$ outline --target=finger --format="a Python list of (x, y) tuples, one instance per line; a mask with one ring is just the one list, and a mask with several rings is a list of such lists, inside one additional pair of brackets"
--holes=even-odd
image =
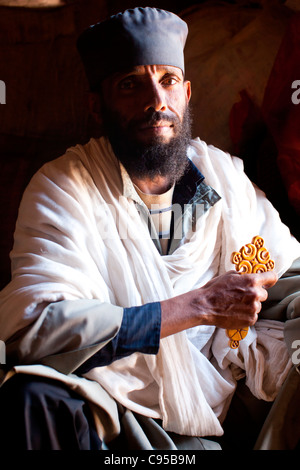
[(268, 296), (268, 294), (267, 289), (265, 289), (262, 285), (260, 296), (260, 301), (263, 302), (267, 300)]
[(267, 289), (275, 285), (278, 279), (278, 275), (273, 271), (268, 271), (266, 272), (253, 274), (256, 276), (256, 282), (265, 289)]

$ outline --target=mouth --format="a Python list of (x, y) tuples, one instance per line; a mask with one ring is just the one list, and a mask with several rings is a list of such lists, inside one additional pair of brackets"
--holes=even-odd
[(140, 128), (143, 129), (151, 128), (168, 127), (173, 127), (174, 125), (168, 121), (157, 121), (153, 122), (147, 122), (141, 125)]
[(149, 135), (169, 135), (173, 132), (174, 124), (164, 121), (158, 121), (160, 122), (150, 123), (146, 123), (142, 125), (138, 129), (140, 133)]

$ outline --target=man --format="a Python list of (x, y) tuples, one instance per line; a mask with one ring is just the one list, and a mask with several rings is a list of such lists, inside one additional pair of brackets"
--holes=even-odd
[[(288, 278), (285, 273), (300, 253), (299, 246), (264, 196), (246, 177), (240, 161), (191, 137), (189, 103), (192, 85), (184, 78), (183, 50), (187, 33), (187, 25), (174, 14), (153, 8), (135, 8), (88, 28), (79, 39), (78, 46), (90, 84), (92, 112), (105, 128), (105, 136), (68, 150), (66, 155), (44, 166), (34, 177), (24, 195), (17, 223), (12, 258), (13, 280), (1, 293), (0, 332), (7, 349), (7, 374), (1, 390), (4, 409), (0, 411), (7, 428), (0, 440), (16, 447), (36, 449), (141, 448), (145, 449), (212, 448), (217, 437), (223, 434), (222, 426), (239, 379), (245, 375), (248, 388), (258, 399), (273, 402), (292, 367), (283, 338), (284, 322), (288, 308), (296, 316), (298, 277)], [(276, 264), (276, 271), (242, 275), (232, 270), (231, 254), (258, 234), (263, 236)], [(237, 350), (230, 349), (225, 329), (252, 327)], [(278, 308), (267, 313), (266, 320), (256, 322), (268, 289), (273, 286), (271, 298)], [(279, 277), (289, 281), (289, 298), (284, 307), (276, 305), (283, 296)]]

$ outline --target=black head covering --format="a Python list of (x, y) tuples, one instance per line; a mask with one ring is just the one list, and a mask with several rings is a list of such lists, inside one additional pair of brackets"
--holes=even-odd
[(112, 16), (108, 19), (91, 26), (80, 35), (77, 42), (77, 47), (83, 63), (91, 91), (96, 90), (102, 80), (112, 74), (139, 65), (170, 65), (180, 68), (184, 73), (184, 56), (183, 52), (188, 30), (187, 24), (175, 14), (164, 10), (149, 7), (139, 8), (130, 9)]

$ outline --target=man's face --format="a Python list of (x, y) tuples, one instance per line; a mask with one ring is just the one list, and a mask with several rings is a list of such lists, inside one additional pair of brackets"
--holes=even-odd
[(119, 73), (105, 80), (102, 85), (102, 115), (105, 128), (114, 150), (118, 158), (124, 165), (130, 175), (139, 178), (154, 178), (158, 175), (167, 176), (173, 181), (181, 177), (186, 166), (186, 150), (190, 136), (190, 114), (188, 108), (191, 93), (190, 82), (184, 81), (182, 72), (178, 67), (152, 65), (150, 66), (139, 66), (125, 73)]
[[(176, 135), (178, 124), (182, 122), (183, 116), (190, 98), (191, 93), (190, 82), (184, 81), (181, 69), (172, 66), (151, 65), (147, 66), (138, 66), (127, 72), (116, 74), (103, 82), (103, 96), (105, 107), (118, 121), (120, 126), (130, 139), (138, 143), (149, 144), (154, 140), (163, 143), (168, 143)], [(161, 113), (154, 122), (149, 121), (154, 112)]]

